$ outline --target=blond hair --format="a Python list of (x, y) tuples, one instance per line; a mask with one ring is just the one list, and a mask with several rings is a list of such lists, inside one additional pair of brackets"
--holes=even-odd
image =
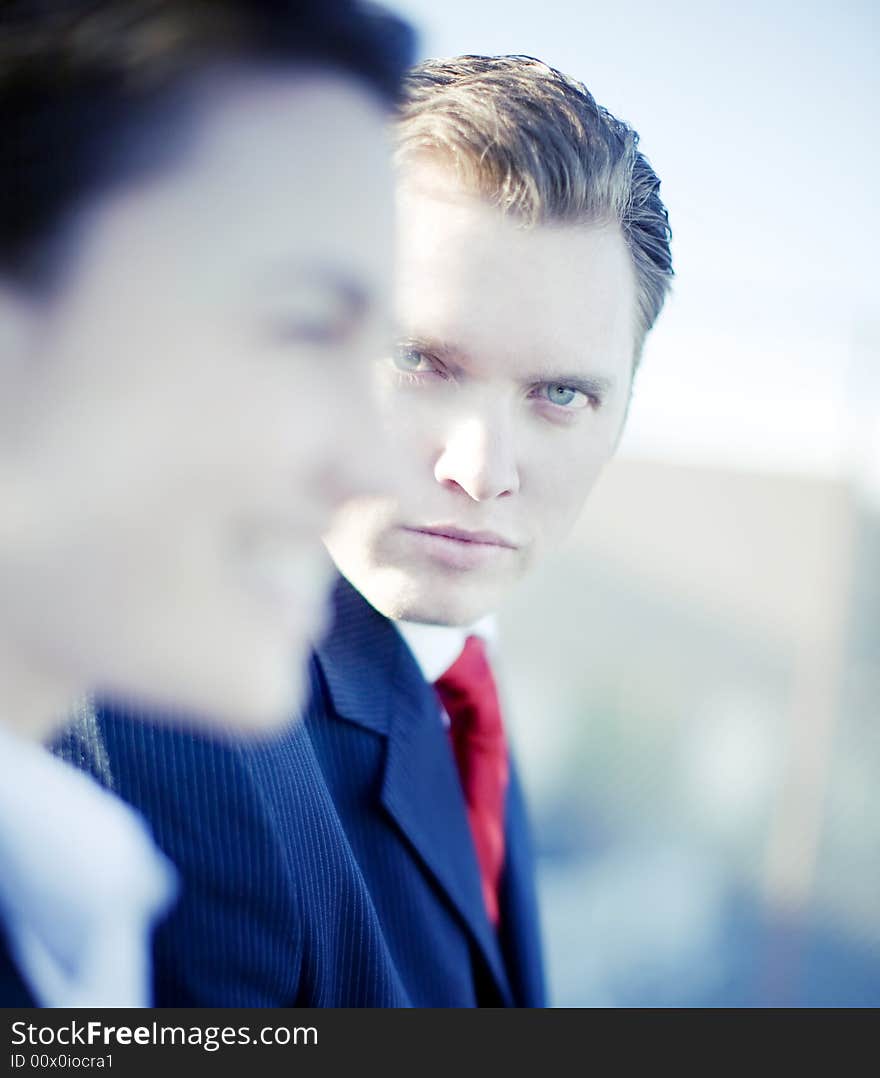
[(525, 56), (467, 56), (422, 62), (408, 73), (396, 128), (398, 162), (403, 165), (427, 154), (452, 167), (460, 184), (505, 212), (519, 217), (527, 227), (548, 223), (618, 223), (633, 259), (638, 295), (636, 359), (661, 310), (673, 276), (667, 211), (659, 195), (660, 181), (638, 147), (638, 133), (597, 104), (585, 86), (536, 59)]

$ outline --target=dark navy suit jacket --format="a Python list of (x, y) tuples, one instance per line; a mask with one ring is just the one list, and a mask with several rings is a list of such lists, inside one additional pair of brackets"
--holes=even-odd
[(520, 786), (514, 774), (507, 802), (507, 858), (502, 881), (502, 928), (496, 934), (487, 918), (458, 775), (436, 698), (396, 629), (342, 579), (335, 592), (335, 628), (311, 661), (311, 698), (303, 722), (259, 743), (226, 743), (139, 720), (131, 711), (103, 703), (96, 712), (114, 788), (149, 818), (157, 840), (182, 873), (182, 899), (156, 936), (156, 1004), (187, 1006), (540, 1006), (545, 1004), (530, 842)]
[(0, 924), (0, 1006), (20, 1008), (37, 1006), (36, 1002), (13, 961), (7, 945), (2, 924)]

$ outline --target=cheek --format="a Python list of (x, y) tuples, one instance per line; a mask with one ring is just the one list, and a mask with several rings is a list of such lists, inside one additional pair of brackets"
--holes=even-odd
[(575, 522), (595, 482), (612, 455), (612, 447), (607, 438), (598, 436), (587, 444), (571, 445), (563, 452), (558, 445), (545, 447), (544, 452), (534, 457), (527, 473), (523, 475), (522, 495), (529, 505), (536, 532), (544, 541), (551, 542), (562, 538)]
[[(383, 381), (379, 399), (379, 411), (375, 421), (381, 437), (390, 480), (385, 489), (390, 489), (397, 500), (404, 503), (423, 498), (426, 490), (434, 485), (434, 466), (444, 447), (444, 432), (448, 425), (442, 400), (425, 388), (390, 386)], [(375, 429), (371, 438), (376, 439)]]
[(199, 414), (200, 450), (189, 452), (184, 431), (181, 453), (191, 461), (193, 479), (206, 478), (210, 500), (225, 503), (230, 512), (269, 509), (276, 499), (275, 512), (285, 513), (314, 494), (332, 448), (337, 444), (331, 417), (322, 408), (316, 408), (308, 379), (299, 377), (297, 368), (282, 361), (267, 364), (258, 356), (249, 362), (231, 361), (223, 383), (215, 386), (209, 400), (203, 401)]
[(374, 550), (378, 547), (395, 519), (397, 507), (393, 499), (365, 497), (348, 500), (335, 514), (325, 539), (332, 553)]
[(401, 453), (426, 455), (435, 441), (441, 425), (442, 403), (429, 387), (396, 383), (397, 375), (382, 370), (378, 376), (380, 380), (377, 396), (381, 421), (389, 446)]

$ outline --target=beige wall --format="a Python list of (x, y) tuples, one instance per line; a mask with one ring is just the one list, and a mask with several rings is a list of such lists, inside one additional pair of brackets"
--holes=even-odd
[[(678, 815), (682, 826), (700, 828), (701, 803), (686, 799), (688, 745), (706, 728), (740, 720), (757, 735), (753, 760), (741, 760), (743, 791), (762, 767), (772, 777), (752, 797), (764, 807), (743, 812), (740, 833), (723, 837), (769, 902), (788, 909), (804, 906), (814, 891), (850, 643), (857, 547), (862, 510), (851, 486), (836, 480), (689, 467), (648, 461), (621, 460), (614, 463), (598, 485), (570, 543), (536, 572), (500, 614), (512, 720), (527, 780), (539, 798), (553, 797), (563, 784), (576, 797), (581, 768), (584, 791), (613, 803), (609, 812), (632, 811), (650, 825), (652, 813)], [(736, 774), (727, 776), (710, 751), (719, 775), (706, 782), (732, 782), (732, 804), (736, 799)], [(600, 751), (612, 753), (599, 769), (596, 758)]]

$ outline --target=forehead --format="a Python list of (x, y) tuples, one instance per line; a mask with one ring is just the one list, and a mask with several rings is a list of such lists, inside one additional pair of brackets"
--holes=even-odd
[(88, 264), (112, 266), (126, 255), (132, 274), (158, 274), (157, 292), (169, 274), (188, 280), (188, 291), (214, 284), (234, 290), (242, 277), (258, 275), (289, 263), (343, 264), (368, 277), (385, 270), (390, 260), (385, 252), (392, 221), (392, 184), (382, 109), (358, 85), (338, 76), (246, 73), (206, 88), (195, 105), (191, 139), (181, 154), (155, 175), (131, 184), (95, 205), (82, 232)]
[(404, 178), (398, 189), (398, 241), (399, 275), (396, 293), (397, 314), (403, 332), (443, 341), (487, 362), (502, 362), (507, 366), (560, 360), (581, 364), (588, 362), (595, 374), (604, 363), (616, 368), (622, 355), (628, 363), (633, 353), (636, 304), (633, 266), (623, 237), (617, 225), (565, 224), (524, 227), (514, 218), (470, 195), (435, 173)]
[[(256, 234), (264, 242), (273, 231), (283, 244), (284, 230), (272, 229), (262, 199), (269, 199), (271, 212), (295, 215), (301, 235), (313, 232), (327, 241), (326, 220), (314, 211), (330, 208), (344, 217), (353, 216), (352, 191), (357, 189), (369, 209), (374, 201), (390, 202), (391, 182), (388, 149), (384, 136), (385, 117), (375, 100), (356, 83), (342, 76), (290, 74), (244, 76), (216, 98), (207, 97), (189, 172), (194, 182), (214, 192), (219, 204), (224, 198), (240, 215), (242, 208), (266, 219), (265, 228)], [(242, 233), (248, 230), (237, 226), (234, 212), (228, 225)]]

